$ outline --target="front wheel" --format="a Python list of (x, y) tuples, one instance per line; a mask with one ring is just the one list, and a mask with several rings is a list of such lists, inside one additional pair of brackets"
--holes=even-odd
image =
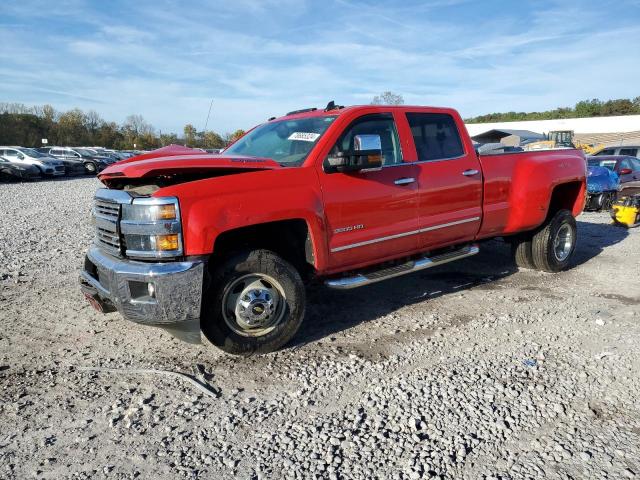
[(537, 269), (549, 272), (558, 272), (567, 268), (575, 249), (577, 238), (577, 229), (575, 219), (570, 211), (566, 210), (559, 210), (548, 222), (545, 226), (534, 235), (532, 241), (532, 259)]
[(299, 274), (291, 264), (271, 251), (258, 249), (239, 253), (231, 257), (212, 269), (210, 286), (204, 293), (201, 327), (204, 334), (211, 343), (228, 353), (244, 355), (255, 353), (266, 353), (274, 351), (286, 344), (297, 332), (303, 320), (305, 311), (305, 289)]
[(87, 174), (95, 174), (97, 170), (97, 166), (95, 163), (91, 162), (87, 162), (85, 165), (85, 170)]

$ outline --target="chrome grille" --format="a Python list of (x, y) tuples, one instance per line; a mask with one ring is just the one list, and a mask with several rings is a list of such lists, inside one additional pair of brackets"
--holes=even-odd
[(96, 232), (95, 243), (104, 250), (109, 253), (117, 255), (121, 255), (121, 250), (120, 235), (118, 225), (120, 214), (120, 204), (111, 202), (96, 198), (94, 205), (94, 215), (96, 227)]

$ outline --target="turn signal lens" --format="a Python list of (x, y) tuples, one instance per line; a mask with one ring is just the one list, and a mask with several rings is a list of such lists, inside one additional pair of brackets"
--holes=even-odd
[(169, 235), (162, 235), (156, 236), (156, 250), (163, 251), (171, 251), (179, 249), (179, 234), (171, 234)]
[(159, 220), (172, 220), (176, 218), (176, 210), (174, 204), (168, 204), (166, 205), (161, 205), (157, 206), (156, 217)]

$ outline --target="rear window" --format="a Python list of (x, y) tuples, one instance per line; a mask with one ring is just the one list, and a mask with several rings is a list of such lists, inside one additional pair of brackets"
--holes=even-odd
[(453, 117), (447, 114), (425, 113), (407, 113), (406, 115), (411, 129), (417, 152), (419, 161), (440, 160), (461, 157), (464, 153), (462, 142)]
[(616, 165), (616, 160), (599, 160), (594, 158), (590, 158), (588, 161), (588, 165), (591, 166), (598, 166), (607, 168), (611, 170), (614, 170)]

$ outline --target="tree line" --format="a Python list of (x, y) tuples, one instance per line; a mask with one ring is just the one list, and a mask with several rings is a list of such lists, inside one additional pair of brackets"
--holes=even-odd
[(640, 96), (633, 99), (618, 99), (603, 101), (598, 99), (584, 100), (576, 103), (574, 107), (562, 107), (547, 111), (537, 112), (515, 112), (493, 113), (465, 119), (465, 123), (482, 123), (512, 121), (537, 120), (545, 120), (571, 118), (579, 118), (609, 116), (616, 116), (640, 114)]
[(222, 148), (243, 134), (244, 130), (238, 130), (232, 133), (220, 134), (213, 131), (199, 131), (190, 123), (184, 127), (183, 136), (172, 133), (162, 133), (157, 130), (140, 115), (131, 115), (121, 124), (104, 120), (98, 113), (92, 110), (85, 112), (77, 108), (65, 112), (56, 111), (51, 105), (29, 106), (19, 103), (0, 103), (0, 145), (16, 145), (28, 147), (42, 147), (42, 139), (47, 139), (49, 145), (72, 146), (99, 146), (116, 149), (137, 149), (144, 150), (153, 149), (172, 144), (182, 144), (190, 147), (209, 148)]

